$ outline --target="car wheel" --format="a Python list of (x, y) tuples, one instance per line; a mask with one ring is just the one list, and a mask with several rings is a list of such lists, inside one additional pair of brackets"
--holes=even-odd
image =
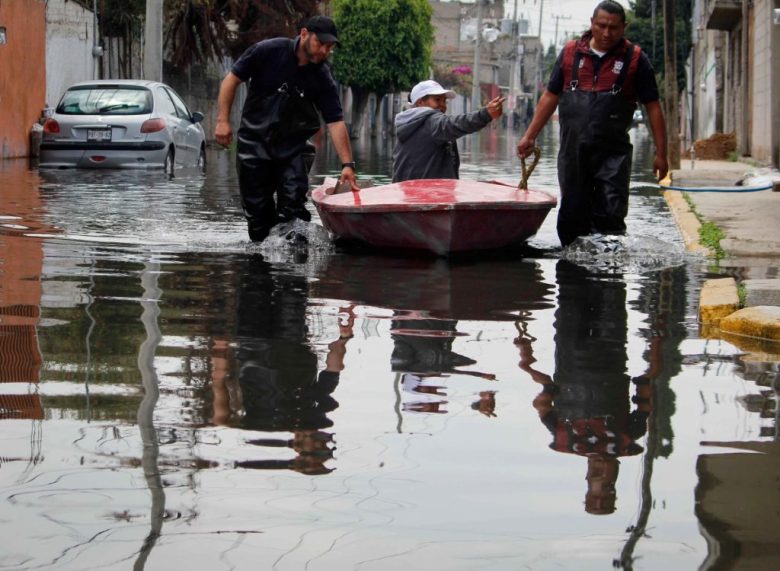
[(201, 173), (205, 173), (206, 167), (206, 154), (205, 147), (201, 147), (197, 163), (197, 168)]
[(174, 170), (175, 158), (175, 151), (172, 145), (169, 149), (167, 154), (165, 158), (164, 167), (164, 171), (168, 174), (173, 175)]

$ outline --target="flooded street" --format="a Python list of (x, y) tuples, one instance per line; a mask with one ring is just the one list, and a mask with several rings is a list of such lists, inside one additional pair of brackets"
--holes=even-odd
[[(635, 152), (628, 234), (652, 250), (593, 266), (563, 258), (555, 231), (555, 209), (523, 251), (458, 259), (397, 257), (337, 249), (317, 233), (306, 248), (272, 237), (264, 244), (250, 244), (241, 212), (232, 154), (210, 149), (207, 173), (180, 171), (170, 180), (161, 172), (38, 171), (23, 161), (0, 162), (0, 561), (0, 569), (211, 569), (337, 570), (460, 569), (682, 569), (773, 568), (780, 564), (778, 470), (777, 371), (745, 358), (731, 343), (700, 338), (696, 316), (701, 282), (721, 272), (708, 260), (683, 253), (677, 229), (660, 192), (651, 186), (652, 144), (645, 127), (632, 130)], [(520, 179), (515, 133), (491, 128), (463, 142), (461, 178)], [(392, 138), (356, 142), (355, 154), (361, 178), (389, 181)], [(555, 133), (546, 129), (543, 157), (528, 186), (557, 194)], [(337, 156), (325, 148), (314, 163), (312, 182), (336, 174)]]

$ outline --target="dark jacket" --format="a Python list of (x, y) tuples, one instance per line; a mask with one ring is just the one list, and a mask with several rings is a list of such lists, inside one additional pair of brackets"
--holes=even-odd
[(450, 116), (429, 107), (415, 107), (399, 113), (395, 119), (397, 141), (393, 155), (393, 183), (413, 179), (429, 179), (433, 178), (458, 179), (460, 161), (455, 140), (463, 136), (478, 131), (490, 123), (491, 119), (486, 107), (471, 113), (454, 116)]

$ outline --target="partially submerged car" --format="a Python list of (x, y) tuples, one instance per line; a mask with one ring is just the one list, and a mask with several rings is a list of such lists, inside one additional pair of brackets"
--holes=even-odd
[(170, 87), (162, 83), (142, 80), (96, 80), (76, 84), (67, 89), (53, 113), (44, 123), (40, 151), (39, 168), (161, 168), (170, 173), (177, 165), (205, 167), (205, 134), (201, 124), (204, 117), (200, 112), (191, 112), (178, 94)]

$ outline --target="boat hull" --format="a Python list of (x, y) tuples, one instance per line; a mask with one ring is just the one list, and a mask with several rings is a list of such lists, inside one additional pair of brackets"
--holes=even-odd
[(441, 255), (452, 253), (502, 248), (524, 242), (536, 233), (556, 201), (551, 195), (537, 191), (522, 191), (502, 183), (432, 179), (368, 188), (356, 193), (327, 194), (336, 181), (330, 180), (312, 192), (312, 197), (324, 226), (338, 238), (360, 241), (379, 248), (429, 251)]

